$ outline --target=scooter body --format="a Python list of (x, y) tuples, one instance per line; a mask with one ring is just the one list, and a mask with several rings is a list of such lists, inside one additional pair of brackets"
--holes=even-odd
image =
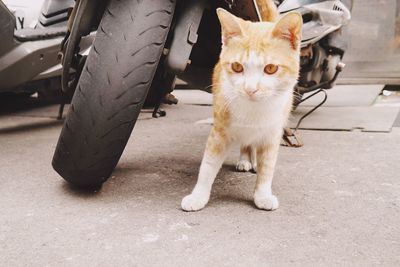
[[(8, 6), (0, 1), (0, 34), (1, 38), (0, 49), (0, 92), (17, 93), (32, 93), (45, 89), (60, 90), (59, 81), (61, 76), (62, 68), (59, 55), (61, 44), (68, 31), (67, 26), (67, 21), (70, 13), (75, 3), (73, 0), (45, 0), (42, 5), (39, 12), (33, 11), (29, 13), (34, 3), (28, 2), (24, 6), (17, 2), (7, 1)], [(89, 35), (82, 39), (80, 46), (81, 53), (87, 55), (95, 35)], [(49, 89), (49, 84), (53, 87)]]

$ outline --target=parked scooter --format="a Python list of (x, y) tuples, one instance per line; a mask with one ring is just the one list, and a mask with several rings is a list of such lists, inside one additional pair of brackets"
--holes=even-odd
[[(45, 0), (38, 15), (32, 10), (35, 3), (8, 0), (6, 5), (0, 1), (0, 34), (1, 38), (0, 47), (0, 97), (5, 94), (10, 95), (30, 95), (37, 92), (41, 96), (60, 94), (61, 90), (60, 81), (62, 68), (59, 55), (61, 44), (68, 32), (67, 24), (68, 18), (75, 4), (74, 0)], [(94, 39), (94, 34), (84, 36), (80, 45), (80, 53), (84, 55), (88, 54), (90, 46)]]
[(314, 91), (318, 89), (331, 89), (334, 85), (339, 73), (346, 67), (342, 60), (347, 44), (347, 39), (343, 37), (342, 27), (350, 21), (351, 17), (350, 9), (352, 5), (352, 1), (348, 1), (349, 8), (341, 1), (283, 1), (279, 6), (279, 12), (285, 13), (291, 10), (295, 10), (301, 13), (303, 17), (303, 30), (301, 56), (301, 69), (299, 81), (295, 88), (296, 96), (294, 102), (295, 108), (300, 102), (303, 94)]
[[(5, 23), (0, 23), (0, 33), (7, 33), (7, 42), (0, 44), (0, 87), (12, 88), (23, 83), (11, 80), (21, 80), (20, 75), (25, 82), (38, 76), (18, 72), (17, 61), (3, 61), (5, 57), (16, 58), (10, 54), (24, 40), (37, 42), (49, 36), (45, 41), (52, 44), (47, 48), (25, 50), (25, 57), (30, 57), (35, 66), (40, 66), (40, 73), (49, 66), (56, 63), (58, 57), (63, 63), (61, 88), (65, 94), (75, 91), (57, 146), (53, 159), (53, 168), (68, 182), (83, 187), (99, 186), (106, 181), (114, 169), (126, 145), (147, 95), (150, 95), (155, 108), (154, 117), (159, 113), (159, 106), (165, 95), (173, 90), (177, 76), (196, 88), (205, 88), (209, 87), (212, 69), (217, 62), (220, 50), (220, 27), (215, 12), (215, 8), (222, 7), (247, 20), (258, 21), (265, 19), (260, 11), (265, 0), (242, 1), (238, 0), (150, 0), (143, 1), (122, 0), (77, 0), (69, 17), (68, 28), (62, 34), (58, 31), (45, 28), (48, 32), (21, 39), (19, 32), (14, 30), (13, 24), (14, 18), (0, 2), (0, 17)], [(296, 11), (302, 13), (304, 24), (301, 57), (301, 70), (299, 82), (295, 89), (298, 95), (322, 88), (331, 88), (344, 65), (341, 61), (346, 47), (346, 40), (342, 35), (342, 28), (350, 19), (350, 6), (339, 0), (328, 1), (308, 0), (275, 1), (281, 13)], [(88, 57), (82, 54), (84, 39), (97, 29), (97, 33)], [(29, 69), (24, 71), (30, 73), (34, 71)], [(49, 0), (49, 3), (61, 1)], [(58, 48), (61, 44), (61, 54)], [(8, 70), (6, 75), (4, 69)]]

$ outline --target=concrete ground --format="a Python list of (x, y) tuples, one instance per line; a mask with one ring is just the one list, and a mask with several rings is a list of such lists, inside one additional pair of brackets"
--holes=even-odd
[[(238, 173), (233, 170), (239, 151), (232, 150), (214, 186), (210, 203), (204, 210), (196, 213), (183, 212), (180, 208), (181, 198), (190, 192), (194, 184), (210, 125), (195, 123), (211, 116), (211, 107), (181, 104), (167, 108), (168, 115), (164, 118), (150, 119), (150, 114), (143, 114), (113, 175), (99, 192), (86, 192), (72, 188), (52, 170), (51, 159), (62, 125), (54, 119), (32, 116), (30, 110), (19, 116), (0, 116), (0, 266), (285, 266), (289, 265), (304, 266), (400, 266), (400, 128), (395, 128), (389, 133), (314, 131), (300, 131), (306, 146), (297, 149), (282, 146), (273, 187), (280, 201), (280, 208), (273, 212), (256, 210), (251, 198), (256, 175), (249, 173)], [(47, 116), (55, 115), (55, 107), (51, 107)]]

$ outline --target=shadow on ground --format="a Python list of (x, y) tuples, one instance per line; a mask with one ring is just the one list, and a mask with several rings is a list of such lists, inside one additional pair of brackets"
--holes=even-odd
[(28, 111), (33, 110), (39, 108), (46, 107), (60, 103), (60, 99), (39, 99), (34, 97), (26, 96), (0, 96), (0, 116), (15, 114), (22, 111)]
[(60, 126), (63, 124), (63, 120), (59, 120), (55, 119), (53, 120), (40, 121), (32, 122), (26, 122), (28, 123), (2, 128), (4, 127), (0, 127), (0, 135), (12, 134), (29, 131), (30, 132), (37, 130), (43, 130), (47, 128), (51, 128), (56, 126)]

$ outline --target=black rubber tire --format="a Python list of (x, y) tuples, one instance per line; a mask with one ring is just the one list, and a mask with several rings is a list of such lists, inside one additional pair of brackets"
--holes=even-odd
[(67, 181), (80, 187), (98, 187), (108, 179), (119, 160), (130, 136), (156, 71), (171, 24), (175, 6), (175, 0), (111, 0), (106, 9), (101, 22), (93, 45), (86, 62), (79, 81), (56, 148), (52, 163), (54, 169)]

